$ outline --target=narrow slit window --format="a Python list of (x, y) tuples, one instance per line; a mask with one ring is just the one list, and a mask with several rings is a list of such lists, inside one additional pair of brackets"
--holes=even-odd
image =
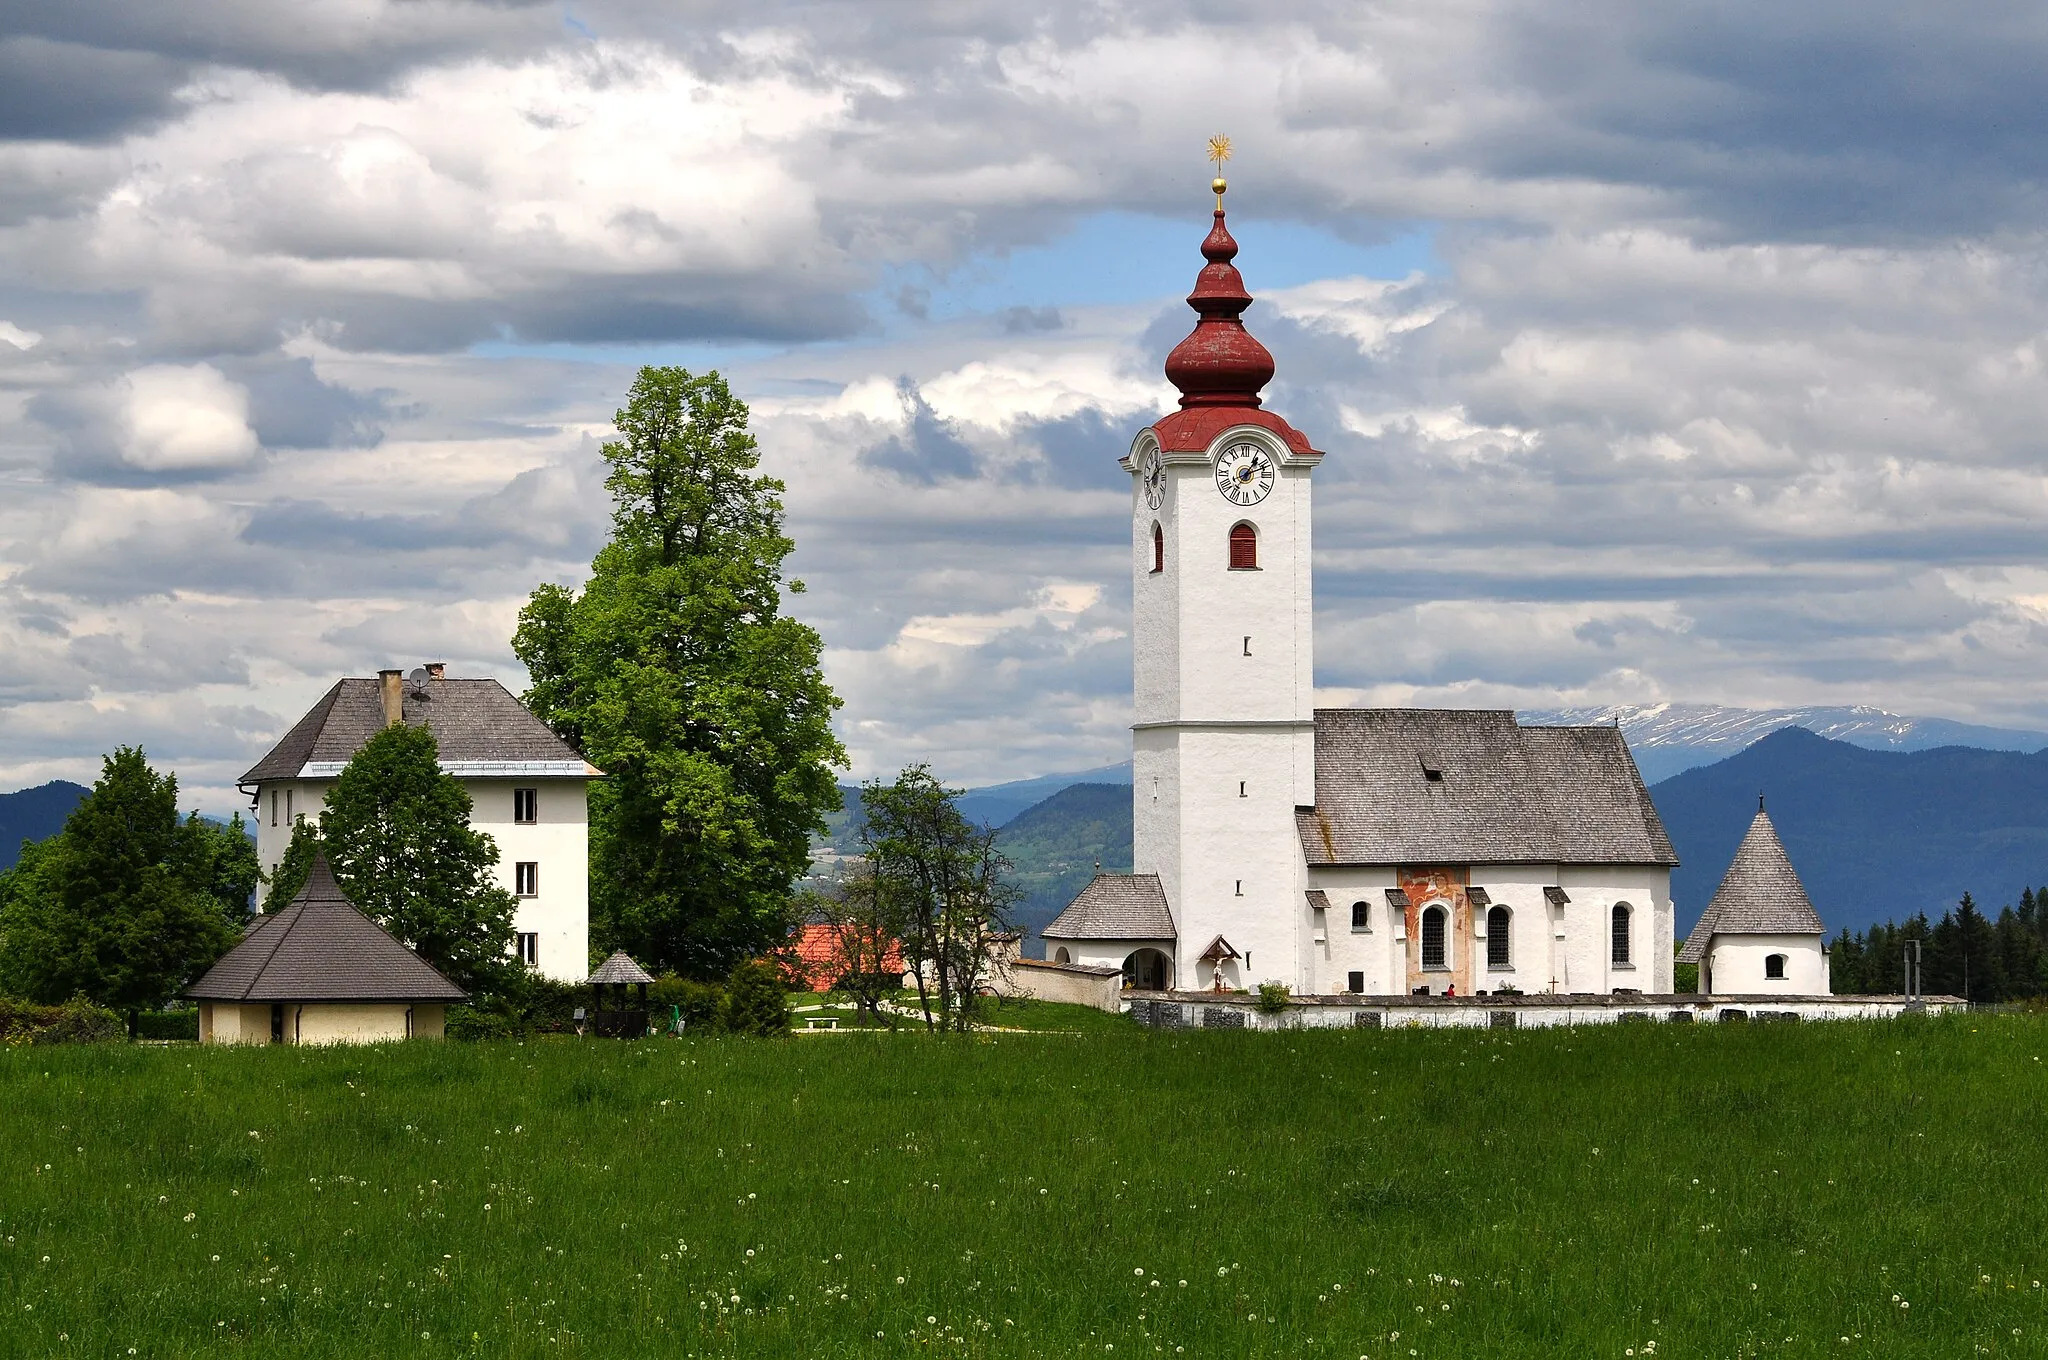
[(1616, 965), (1629, 965), (1632, 961), (1631, 927), (1632, 909), (1628, 903), (1622, 902), (1613, 907), (1611, 915), (1611, 927), (1612, 943), (1611, 962)]
[(1488, 910), (1486, 918), (1487, 926), (1487, 966), (1492, 969), (1506, 969), (1511, 967), (1511, 913), (1506, 906), (1495, 905)]
[(1151, 529), (1152, 549), (1152, 573), (1158, 573), (1163, 571), (1164, 559), (1164, 543), (1163, 530), (1159, 522), (1154, 522)]
[(1257, 568), (1257, 536), (1255, 528), (1248, 523), (1240, 523), (1232, 527), (1229, 534), (1229, 565), (1231, 570), (1253, 570)]
[(279, 790), (272, 788), (270, 802), (270, 824), (273, 828), (279, 825), (281, 800)]
[(1421, 945), (1422, 965), (1423, 969), (1444, 969), (1448, 967), (1446, 942), (1447, 924), (1447, 914), (1441, 906), (1430, 906), (1423, 911), (1421, 923)]

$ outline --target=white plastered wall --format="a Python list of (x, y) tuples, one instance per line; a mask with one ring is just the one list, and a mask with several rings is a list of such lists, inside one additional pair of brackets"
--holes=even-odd
[[(1607, 993), (1621, 988), (1666, 995), (1672, 991), (1674, 966), (1673, 907), (1669, 891), (1669, 869), (1661, 866), (1560, 865), (1557, 882), (1571, 900), (1562, 913), (1564, 938), (1555, 943), (1558, 966), (1557, 991)], [(1631, 963), (1623, 967), (1612, 963), (1611, 926), (1613, 907), (1625, 901), (1631, 909)]]
[[(1734, 995), (1782, 994), (1806, 996), (1831, 995), (1829, 963), (1820, 934), (1716, 934), (1710, 943), (1703, 965), (1701, 987), (1713, 994)], [(1767, 976), (1767, 958), (1775, 954), (1786, 956), (1785, 978), (1774, 979)]]
[[(1312, 975), (1305, 990), (1313, 994), (1333, 995), (1345, 992), (1352, 971), (1364, 973), (1362, 995), (1386, 995), (1400, 992), (1404, 922), (1399, 912), (1389, 908), (1385, 892), (1397, 884), (1392, 868), (1317, 868), (1308, 872), (1309, 887), (1323, 890), (1329, 901), (1319, 945), (1311, 935)], [(1353, 902), (1366, 903), (1367, 929), (1352, 928)]]
[(1493, 905), (1504, 906), (1509, 910), (1508, 966), (1500, 969), (1488, 964), (1490, 939), (1489, 909), (1474, 910), (1474, 953), (1472, 973), (1474, 992), (1510, 989), (1528, 994), (1552, 991), (1558, 942), (1556, 938), (1557, 915), (1544, 891), (1558, 882), (1557, 865), (1480, 865), (1470, 868), (1469, 885), (1485, 889)]
[[(580, 778), (514, 776), (461, 779), (473, 802), (471, 826), (492, 836), (500, 852), (494, 880), (508, 892), (516, 891), (515, 864), (526, 860), (539, 865), (539, 895), (518, 900), (514, 931), (538, 934), (538, 971), (555, 979), (579, 983), (589, 975), (588, 783)], [(318, 823), (333, 780), (294, 779), (262, 785), (257, 789), (258, 859), (265, 874), (273, 873), (289, 842), (291, 830), (285, 807)], [(537, 789), (537, 821), (533, 824), (514, 823), (513, 789)]]

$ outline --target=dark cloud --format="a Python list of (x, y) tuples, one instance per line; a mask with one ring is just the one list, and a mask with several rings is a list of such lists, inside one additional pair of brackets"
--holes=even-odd
[(942, 480), (970, 477), (977, 471), (974, 452), (932, 408), (914, 381), (906, 377), (899, 380), (897, 391), (910, 417), (905, 433), (890, 436), (861, 454), (861, 461), (871, 467), (886, 470), (912, 482), (930, 486)]
[(149, 53), (104, 49), (19, 35), (0, 42), (0, 139), (99, 142), (150, 125), (170, 115), (177, 108), (173, 95), (188, 75), (183, 65)]

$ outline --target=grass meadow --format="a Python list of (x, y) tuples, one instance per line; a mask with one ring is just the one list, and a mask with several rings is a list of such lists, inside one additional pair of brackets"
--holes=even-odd
[(909, 1034), (833, 1034), (777, 1040), (424, 1044), (350, 1050), (98, 1046), (0, 1051), (0, 1354), (11, 1356), (547, 1356), (1656, 1357), (2047, 1355), (2048, 1021), (1981, 1016), (1817, 1026), (1612, 1027), (1559, 1031), (1007, 1034), (956, 1041)]

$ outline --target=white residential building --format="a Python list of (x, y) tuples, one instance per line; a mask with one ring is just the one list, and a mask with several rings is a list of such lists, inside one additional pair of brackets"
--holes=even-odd
[(1165, 363), (1182, 408), (1139, 431), (1121, 465), (1131, 477), (1134, 610), (1134, 874), (1099, 876), (1044, 933), (1051, 961), (1118, 967), (1138, 989), (1237, 989), (1278, 981), (1297, 994), (1669, 993), (1673, 969), (1672, 848), (1618, 729), (1521, 727), (1509, 711), (1315, 709), (1311, 483), (1322, 456), (1295, 427), (1260, 405), (1274, 360), (1239, 320), (1251, 300), (1232, 261), (1237, 251), (1219, 203), (1191, 303), (1200, 320)]
[(411, 678), (394, 669), (375, 677), (340, 679), (239, 783), (254, 799), (260, 865), (269, 874), (285, 851), (296, 818), (321, 816), (328, 791), (349, 759), (381, 728), (400, 721), (429, 727), (437, 738), (442, 769), (460, 780), (472, 799), (471, 826), (492, 836), (501, 856), (495, 871), (500, 884), (518, 898), (516, 950), (523, 961), (552, 978), (580, 983), (589, 974), (588, 782), (601, 775), (494, 679), (450, 679), (438, 663), (416, 670)]

